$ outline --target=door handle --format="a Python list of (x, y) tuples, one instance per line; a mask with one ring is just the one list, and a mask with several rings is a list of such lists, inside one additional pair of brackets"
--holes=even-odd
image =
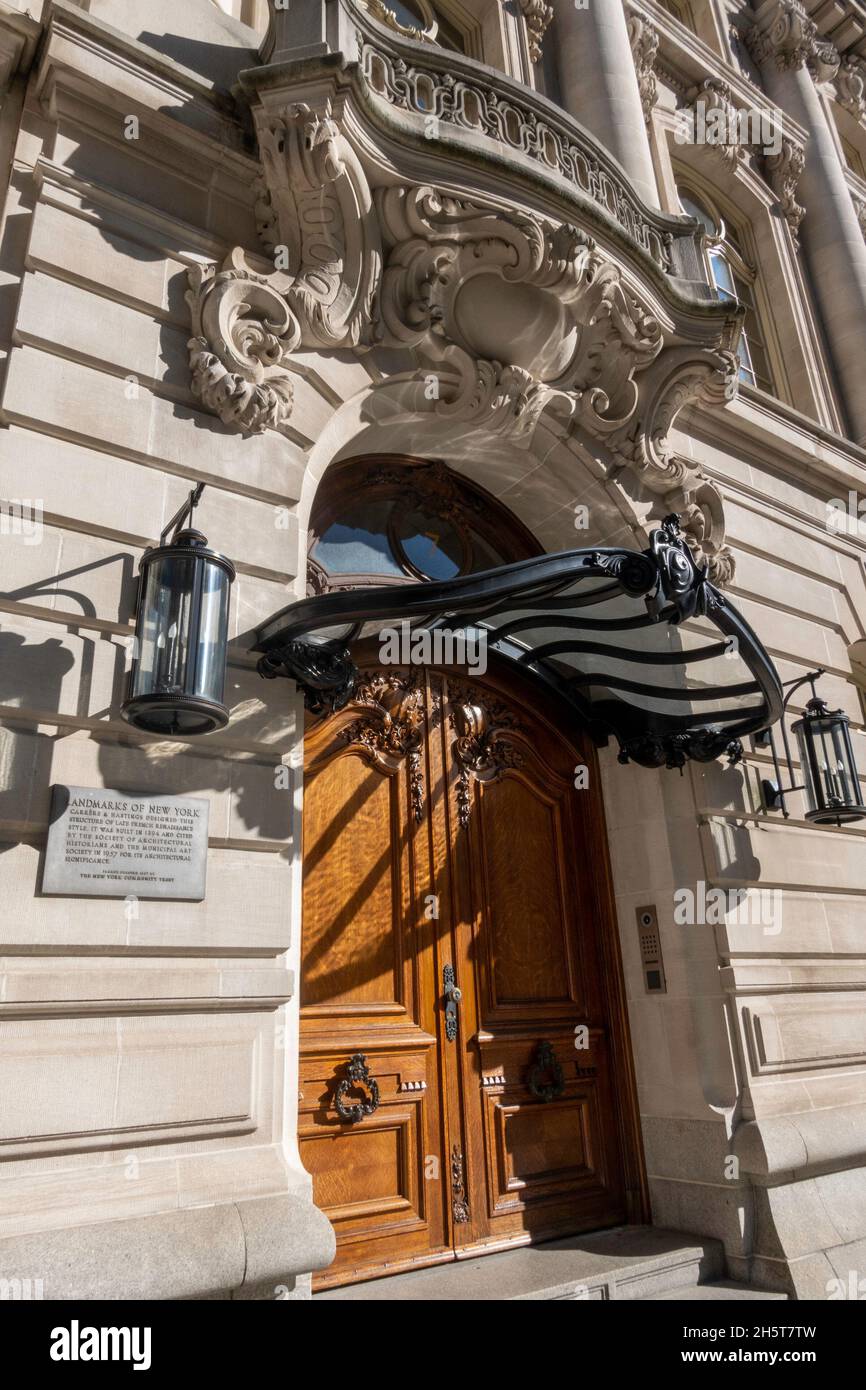
[(458, 1005), (462, 997), (462, 992), (456, 984), (454, 968), (451, 964), (446, 964), (443, 969), (443, 983), (445, 999), (445, 1027), (446, 1039), (451, 1042), (456, 1040), (458, 1028), (457, 1016), (458, 1012)]

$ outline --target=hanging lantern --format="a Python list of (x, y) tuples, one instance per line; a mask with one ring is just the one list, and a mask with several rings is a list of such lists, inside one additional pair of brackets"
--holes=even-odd
[(198, 735), (224, 727), (229, 720), (224, 698), (230, 593), (236, 570), (228, 559), (209, 548), (205, 535), (188, 525), (205, 485), (198, 486), (163, 532), (158, 546), (145, 552), (140, 565), (140, 583), (133, 662), (128, 697), (120, 710), (124, 719), (137, 728), (159, 735)]
[[(768, 810), (780, 810), (789, 817), (785, 795), (798, 790), (804, 791), (807, 805), (805, 818), (817, 824), (843, 825), (866, 817), (850, 732), (850, 720), (842, 710), (830, 711), (822, 698), (817, 695), (815, 682), (825, 671), (818, 670), (790, 683), (783, 704), (781, 732), (790, 784), (782, 786), (781, 769), (772, 729), (756, 742), (772, 750), (776, 780), (762, 780), (763, 799)], [(792, 727), (798, 743), (803, 782), (794, 783), (794, 767), (785, 726), (784, 713), (794, 692), (808, 682), (813, 692), (803, 715)]]
[(798, 741), (807, 805), (806, 818), (819, 824), (842, 824), (866, 817), (866, 809), (861, 803), (860, 786), (850, 733), (850, 720), (841, 710), (830, 712), (821, 697), (814, 696), (807, 704), (803, 717), (791, 727)]

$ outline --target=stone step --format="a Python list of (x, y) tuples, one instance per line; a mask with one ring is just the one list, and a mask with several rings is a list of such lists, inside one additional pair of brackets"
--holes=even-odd
[(751, 1301), (762, 1300), (788, 1301), (788, 1295), (782, 1292), (760, 1290), (749, 1285), (730, 1280), (719, 1280), (699, 1285), (691, 1284), (644, 1296), (647, 1301), (674, 1301), (678, 1300), (701, 1301)]
[(723, 1246), (716, 1240), (645, 1226), (631, 1226), (478, 1256), (330, 1290), (315, 1295), (316, 1299), (331, 1301), (610, 1300), (632, 1300), (666, 1296), (689, 1297), (698, 1284), (716, 1284), (724, 1273)]

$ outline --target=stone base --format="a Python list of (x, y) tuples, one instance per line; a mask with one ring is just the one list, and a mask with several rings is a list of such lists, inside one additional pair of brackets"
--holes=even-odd
[(275, 1300), (310, 1297), (309, 1271), (326, 1267), (334, 1258), (335, 1238), (331, 1225), (310, 1200), (299, 1196), (277, 1195), (245, 1201), (175, 1211), (129, 1220), (93, 1224), (14, 1237), (0, 1241), (0, 1274), (5, 1281), (42, 1279), (43, 1298), (58, 1301), (226, 1299)]

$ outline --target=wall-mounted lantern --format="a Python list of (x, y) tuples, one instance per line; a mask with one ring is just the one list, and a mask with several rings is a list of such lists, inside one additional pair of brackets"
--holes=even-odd
[(128, 697), (120, 710), (124, 719), (137, 728), (159, 735), (197, 735), (225, 727), (229, 718), (224, 702), (230, 592), (236, 569), (228, 559), (208, 547), (207, 538), (190, 524), (205, 485), (199, 484), (161, 534), (159, 545), (145, 552), (140, 564), (140, 581), (133, 662)]
[[(820, 669), (788, 684), (780, 722), (789, 782), (789, 786), (784, 786), (772, 727), (756, 738), (756, 745), (771, 748), (776, 780), (765, 779), (761, 782), (765, 806), (769, 810), (780, 810), (787, 819), (786, 795), (793, 791), (804, 790), (807, 804), (806, 819), (816, 823), (842, 825), (866, 817), (850, 733), (850, 722), (843, 710), (830, 711), (825, 702), (817, 693), (815, 683), (825, 672)], [(795, 775), (784, 717), (791, 696), (806, 683), (811, 686), (812, 695), (801, 718), (791, 727), (798, 744), (803, 782), (794, 784)]]

